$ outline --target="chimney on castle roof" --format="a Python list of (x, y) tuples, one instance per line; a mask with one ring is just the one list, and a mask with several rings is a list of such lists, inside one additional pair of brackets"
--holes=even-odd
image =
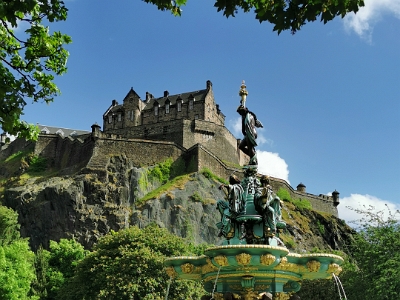
[(164, 92), (164, 97), (168, 97), (169, 93), (166, 89)]
[(152, 94), (148, 92), (146, 92), (146, 102), (150, 101), (152, 98)]
[(118, 105), (118, 102), (116, 100), (112, 100), (112, 106), (114, 106)]
[(209, 80), (207, 80), (206, 85), (206, 87), (208, 90), (212, 88), (212, 82)]

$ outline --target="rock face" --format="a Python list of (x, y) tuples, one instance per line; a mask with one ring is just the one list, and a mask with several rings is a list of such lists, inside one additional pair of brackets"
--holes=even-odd
[[(225, 198), (223, 192), (218, 189), (219, 183), (198, 173), (188, 175), (182, 180), (144, 203), (138, 202), (142, 197), (161, 186), (160, 180), (149, 175), (149, 168), (135, 168), (130, 160), (124, 155), (110, 157), (106, 170), (84, 170), (85, 174), (35, 179), (28, 180), (24, 185), (7, 189), (4, 193), (3, 203), (18, 212), (22, 236), (29, 237), (32, 248), (36, 249), (41, 245), (47, 249), (50, 240), (58, 240), (62, 238), (73, 238), (90, 249), (96, 241), (111, 230), (117, 231), (135, 225), (143, 227), (153, 222), (177, 235), (196, 243), (219, 244), (217, 224), (221, 219), (216, 207), (216, 200)], [(327, 216), (311, 210), (298, 211), (292, 204), (286, 203), (288, 229), (284, 234), (292, 239), (294, 243), (287, 245), (297, 251), (310, 250), (315, 247), (322, 249), (341, 249), (351, 237), (352, 230), (342, 221), (332, 216)]]

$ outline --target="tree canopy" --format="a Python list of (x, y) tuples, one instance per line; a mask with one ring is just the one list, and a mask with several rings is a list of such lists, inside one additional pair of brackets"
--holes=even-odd
[[(75, 275), (59, 292), (59, 299), (131, 299), (135, 300), (144, 299), (164, 299), (168, 285), (169, 278), (164, 269), (163, 262), (166, 257), (185, 255), (197, 250), (184, 240), (155, 225), (150, 225), (143, 229), (134, 227), (116, 232), (112, 232), (99, 240), (92, 252), (88, 255), (78, 264)], [(190, 281), (173, 281), (170, 287), (168, 299), (198, 299), (206, 293), (199, 283)]]
[(8, 299), (12, 300), (23, 299), (29, 299), (28, 294), (32, 280), (35, 278), (34, 264), (34, 253), (29, 249), (28, 239), (21, 239), (19, 232), (18, 215), (11, 209), (1, 206), (0, 207), (0, 299)]
[[(365, 5), (363, 0), (216, 0), (214, 5), (218, 11), (222, 11), (224, 16), (229, 17), (234, 17), (239, 10), (246, 12), (254, 11), (256, 19), (260, 22), (268, 22), (274, 25), (273, 30), (279, 33), (285, 30), (289, 30), (294, 33), (302, 28), (306, 23), (315, 21), (319, 18), (322, 22), (326, 23), (338, 16), (344, 17), (347, 13), (352, 12), (356, 13), (360, 7)], [(154, 4), (161, 10), (169, 10), (175, 15), (181, 15), (181, 7), (187, 3), (187, 0), (178, 0), (174, 1), (166, 0), (142, 0), (146, 2)]]
[[(38, 128), (21, 120), (21, 116), (29, 98), (33, 102), (43, 101), (49, 104), (60, 91), (54, 83), (54, 75), (62, 75), (67, 71), (66, 64), (69, 53), (63, 46), (71, 42), (70, 36), (57, 32), (50, 32), (49, 27), (44, 25), (45, 23), (66, 20), (67, 14), (67, 9), (62, 1), (58, 0), (9, 0), (0, 2), (0, 125), (5, 132), (34, 140), (38, 134)], [(24, 32), (22, 28), (27, 28)]]

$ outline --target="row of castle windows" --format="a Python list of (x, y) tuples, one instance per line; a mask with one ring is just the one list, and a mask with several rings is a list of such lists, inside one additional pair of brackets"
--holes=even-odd
[[(189, 110), (193, 110), (194, 106), (194, 99), (189, 99)], [(177, 104), (177, 111), (180, 112), (182, 111), (182, 101), (178, 101)], [(170, 113), (170, 105), (171, 104), (167, 103), (165, 105), (165, 113), (168, 114)], [(159, 107), (160, 106), (156, 105), (154, 107), (154, 114), (157, 116), (159, 112)]]
[[(134, 112), (133, 110), (129, 110), (128, 113), (128, 119), (130, 120), (134, 120)], [(189, 99), (189, 110), (193, 110), (194, 106), (194, 100), (196, 99)], [(178, 101), (177, 104), (177, 111), (180, 112), (182, 111), (182, 101)], [(168, 103), (166, 103), (165, 108), (165, 113), (168, 114), (170, 113), (170, 104)], [(154, 114), (157, 116), (159, 113), (159, 107), (160, 106), (156, 105), (154, 107)], [(110, 125), (113, 121), (113, 116), (111, 113), (108, 117), (108, 122)], [(118, 122), (122, 121), (122, 114), (118, 112), (117, 117)], [(198, 114), (197, 117), (198, 119)]]

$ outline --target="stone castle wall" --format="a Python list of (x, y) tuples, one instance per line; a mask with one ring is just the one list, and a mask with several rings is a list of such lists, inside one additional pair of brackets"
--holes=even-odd
[(212, 152), (217, 154), (220, 159), (227, 162), (231, 162), (238, 165), (245, 165), (248, 161), (248, 157), (237, 149), (238, 141), (226, 127), (217, 125), (211, 122), (200, 120), (193, 120), (181, 119), (152, 124), (130, 127), (129, 130), (125, 129), (117, 129), (109, 130), (100, 136), (110, 138), (114, 135), (128, 138), (129, 139), (135, 139), (161, 141), (170, 141), (182, 146), (187, 149), (199, 143), (203, 145)]
[(323, 195), (319, 195), (319, 196), (308, 193), (298, 191), (292, 188), (285, 180), (273, 177), (270, 177), (271, 181), (271, 186), (276, 193), (280, 188), (284, 188), (289, 192), (292, 199), (301, 199), (308, 200), (311, 204), (314, 210), (331, 214), (338, 217), (338, 212), (337, 208), (333, 204), (333, 200), (331, 196)]
[[(227, 179), (233, 172), (242, 178), (242, 171), (228, 166), (221, 158), (215, 155), (213, 151), (202, 144), (197, 144), (188, 149), (168, 141), (156, 141), (141, 139), (130, 139), (122, 138), (117, 135), (109, 135), (109, 137), (95, 137), (94, 132), (92, 136), (87, 136), (85, 140), (79, 139), (63, 138), (57, 135), (40, 135), (38, 141), (34, 143), (20, 139), (13, 142), (0, 152), (0, 158), (4, 159), (13, 153), (23, 150), (30, 149), (34, 150), (35, 154), (47, 158), (52, 166), (60, 169), (62, 174), (69, 174), (82, 169), (88, 172), (101, 169), (100, 173), (104, 174), (111, 157), (121, 155), (127, 156), (133, 167), (151, 166), (171, 158), (175, 161), (179, 158), (183, 158), (186, 164), (186, 172), (195, 172), (207, 168), (219, 177)], [(271, 184), (274, 190), (278, 191), (281, 187), (287, 189), (293, 199), (307, 199), (315, 210), (338, 216), (337, 208), (333, 204), (332, 197), (324, 195), (315, 195), (295, 190), (284, 180), (276, 178), (271, 178)]]

